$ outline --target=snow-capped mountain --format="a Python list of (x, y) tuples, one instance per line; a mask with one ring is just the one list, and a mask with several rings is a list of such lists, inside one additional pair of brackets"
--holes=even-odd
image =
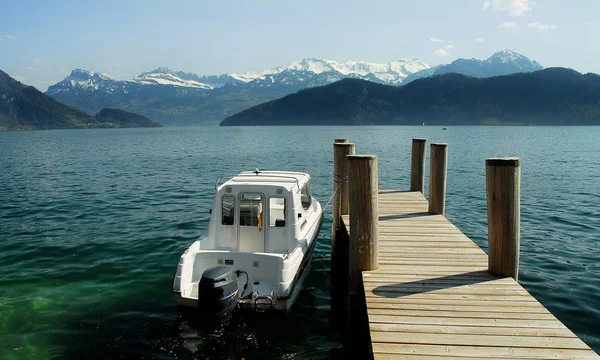
[(118, 87), (122, 86), (123, 82), (114, 80), (103, 74), (80, 69), (74, 69), (69, 76), (62, 81), (54, 85), (50, 86), (46, 94), (50, 95), (65, 91), (77, 91), (81, 90), (113, 92)]
[(432, 67), (417, 59), (400, 59), (385, 63), (372, 63), (363, 61), (349, 60), (341, 62), (316, 58), (305, 58), (286, 65), (264, 70), (216, 75), (199, 75), (162, 67), (139, 75), (131, 80), (115, 80), (99, 73), (76, 69), (62, 81), (49, 87), (46, 94), (64, 103), (92, 113), (108, 107), (131, 110), (167, 125), (181, 123), (219, 122), (225, 117), (259, 103), (279, 98), (305, 88), (325, 85), (346, 78), (356, 78), (387, 85), (403, 85), (417, 78), (449, 72), (457, 72), (473, 76), (484, 77), (537, 70), (543, 68), (539, 64), (518, 53), (509, 50), (496, 53), (486, 60), (468, 59), (459, 59), (449, 64)]
[(222, 87), (229, 84), (240, 84), (246, 82), (237, 79), (228, 74), (216, 75), (206, 75), (200, 76), (193, 73), (186, 73), (182, 71), (174, 71), (165, 67), (161, 67), (149, 72), (144, 72), (132, 80), (141, 84), (150, 85), (168, 85), (206, 89), (212, 89)]
[(206, 89), (212, 89), (215, 87), (200, 81), (201, 79), (196, 75), (192, 73), (187, 73), (180, 71), (176, 72), (164, 67), (148, 72), (145, 72), (136, 77), (133, 81), (146, 85), (169, 85), (187, 87)]
[(347, 77), (362, 78), (373, 81), (386, 84), (400, 84), (405, 77), (412, 73), (429, 68), (429, 65), (417, 59), (410, 60), (406, 59), (395, 60), (388, 63), (371, 63), (363, 61), (348, 60), (341, 62), (316, 58), (305, 58), (301, 60), (293, 62), (287, 66), (282, 66), (272, 69), (255, 72), (250, 72), (239, 74), (231, 73), (227, 75), (247, 83), (253, 81), (269, 83), (274, 83), (276, 78), (284, 78), (288, 81), (291, 81), (289, 76), (282, 76), (280, 75), (299, 73), (306, 75), (295, 80), (306, 81), (306, 76), (317, 76), (322, 74), (326, 74), (334, 81)]
[[(62, 81), (49, 87), (46, 94), (64, 103), (92, 113), (107, 107), (114, 107), (133, 110), (166, 124), (175, 116), (179, 122), (185, 116), (191, 117), (184, 122), (198, 121), (198, 117), (214, 119), (214, 121), (260, 102), (275, 99), (305, 88), (324, 85), (349, 77), (359, 78), (384, 84), (396, 85), (401, 83), (404, 78), (413, 72), (428, 68), (428, 65), (418, 60), (401, 59), (384, 64), (350, 60), (343, 62), (313, 58), (306, 58), (287, 65), (265, 70), (215, 75), (199, 75), (162, 67), (141, 74), (130, 80), (115, 80), (99, 73), (77, 69)], [(209, 108), (210, 114), (196, 110), (203, 106)]]
[(491, 66), (502, 67), (506, 69), (520, 70), (520, 72), (528, 72), (535, 71), (543, 69), (543, 66), (536, 62), (523, 55), (518, 53), (511, 50), (503, 50), (495, 53), (484, 62)]
[(412, 73), (429, 68), (427, 64), (416, 59), (410, 60), (404, 59), (396, 60), (386, 64), (349, 60), (342, 62), (312, 58), (306, 58), (299, 61), (295, 61), (288, 65), (266, 70), (242, 73), (233, 73), (217, 75), (200, 75), (178, 71), (174, 71), (164, 66), (151, 71), (142, 73), (133, 79), (120, 81), (111, 79), (104, 74), (79, 69), (73, 70), (69, 76), (59, 83), (49, 87), (47, 94), (51, 95), (70, 90), (79, 90), (83, 89), (112, 92), (129, 87), (136, 84), (143, 85), (161, 85), (210, 90), (233, 84), (240, 85), (254, 83), (252, 85), (261, 87), (279, 85), (282, 81), (284, 85), (303, 84), (310, 86), (321, 85), (348, 77), (355, 77), (386, 84), (400, 84), (402, 80)]
[(486, 60), (470, 59), (458, 59), (449, 64), (439, 66), (413, 73), (404, 80), (404, 85), (419, 78), (427, 77), (447, 73), (458, 73), (478, 77), (487, 77), (505, 75), (516, 73), (537, 71), (543, 69), (541, 65), (525, 56), (511, 50), (504, 50), (495, 53)]

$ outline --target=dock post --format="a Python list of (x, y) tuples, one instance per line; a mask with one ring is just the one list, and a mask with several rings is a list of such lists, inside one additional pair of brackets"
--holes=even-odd
[(447, 180), (448, 144), (431, 144), (430, 153), (430, 175), (429, 198), (429, 214), (438, 214), (445, 215), (446, 186)]
[(362, 271), (378, 269), (378, 261), (378, 166), (377, 157), (372, 155), (351, 155), (347, 157), (348, 163), (349, 208), (350, 226), (349, 275), (348, 312), (348, 336), (347, 340), (357, 357), (364, 358), (372, 353), (369, 333), (368, 318), (366, 311), (366, 302), (362, 277)]
[(508, 276), (518, 280), (520, 242), (520, 181), (521, 167), (519, 158), (491, 158), (486, 160), (486, 188), (488, 223), (488, 270), (492, 275)]
[(426, 139), (412, 139), (411, 169), (410, 187), (410, 191), (419, 191), (424, 194), (425, 171), (426, 159)]
[[(338, 186), (339, 186), (333, 200), (333, 208), (332, 210), (334, 214), (344, 215), (348, 215), (348, 178), (348, 169), (346, 156), (355, 154), (355, 143), (348, 143), (346, 139), (336, 139), (334, 145), (334, 192)], [(334, 230), (339, 224), (339, 219), (334, 218), (333, 220)], [(340, 140), (346, 140), (343, 142)]]
[(348, 239), (347, 232), (342, 227), (341, 215), (348, 215), (348, 169), (346, 156), (355, 154), (355, 145), (352, 143), (348, 143), (347, 139), (335, 139), (334, 146), (334, 162), (333, 179), (334, 189), (332, 212), (331, 266), (330, 272), (331, 288), (331, 307), (335, 318), (344, 319), (336, 322), (344, 329), (346, 326), (347, 315), (345, 311), (347, 305), (348, 281)]

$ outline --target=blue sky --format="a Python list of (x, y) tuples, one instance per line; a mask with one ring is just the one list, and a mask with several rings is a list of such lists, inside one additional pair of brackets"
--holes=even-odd
[(144, 1), (0, 0), (0, 69), (23, 82), (45, 91), (48, 86), (61, 80), (76, 68), (102, 72), (116, 79), (130, 79), (143, 72), (162, 66), (199, 74), (215, 74), (265, 69), (287, 64), (305, 57), (315, 57), (341, 61), (349, 59), (386, 63), (397, 58), (417, 58), (431, 65), (450, 62), (459, 57), (485, 59), (498, 50), (510, 49), (526, 55), (546, 66), (564, 66), (583, 72), (600, 73), (600, 48), (596, 35), (600, 33), (600, 0), (470, 0), (312, 1), (230, 1), (226, 0), (196, 1)]

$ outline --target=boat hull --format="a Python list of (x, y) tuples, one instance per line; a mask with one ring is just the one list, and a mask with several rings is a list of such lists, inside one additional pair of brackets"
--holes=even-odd
[[(239, 308), (248, 310), (261, 311), (272, 311), (289, 312), (297, 299), (308, 276), (310, 268), (310, 263), (322, 225), (324, 214), (321, 212), (319, 219), (314, 232), (312, 234), (305, 252), (292, 280), (288, 287), (288, 291), (283, 295), (278, 295), (282, 290), (276, 292), (269, 288), (270, 283), (256, 285), (250, 281), (244, 282), (246, 275), (240, 274), (238, 285), (239, 291), (237, 304)], [(239, 253), (233, 252), (205, 252), (201, 255), (206, 255), (213, 259), (230, 258), (234, 264), (240, 264), (245, 260), (250, 263), (263, 263), (267, 261), (274, 261), (273, 257), (266, 254)], [(180, 292), (176, 292), (177, 301), (180, 306), (195, 308), (199, 308), (200, 306), (197, 293), (192, 292), (186, 296)], [(253, 276), (250, 272), (249, 279), (251, 280)], [(230, 269), (235, 269), (232, 265)], [(240, 271), (242, 274), (246, 271)]]

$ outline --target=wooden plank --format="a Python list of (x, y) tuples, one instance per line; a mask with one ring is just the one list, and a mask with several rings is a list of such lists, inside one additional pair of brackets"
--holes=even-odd
[(520, 285), (509, 278), (497, 278), (489, 276), (484, 272), (462, 273), (454, 275), (440, 277), (423, 274), (404, 274), (384, 273), (379, 271), (375, 272), (368, 272), (366, 271), (362, 273), (364, 281), (370, 281), (373, 279), (385, 279), (387, 280), (401, 283), (406, 282), (423, 282), (432, 283), (439, 282), (444, 283), (454, 281), (459, 281), (463, 283), (466, 281), (476, 282), (479, 284), (501, 284)]
[(380, 233), (379, 236), (380, 240), (385, 246), (385, 242), (389, 240), (396, 240), (400, 241), (405, 240), (420, 241), (424, 238), (439, 241), (437, 240), (452, 239), (469, 239), (463, 234), (452, 234), (448, 235), (430, 234), (421, 234), (417, 233), (411, 234), (404, 234), (393, 232), (394, 233), (384, 234)]
[(458, 265), (471, 266), (476, 263), (479, 266), (485, 266), (487, 258), (462, 258), (446, 259), (442, 258), (420, 257), (412, 258), (414, 257), (404, 257), (384, 256), (380, 256), (379, 261), (385, 261), (394, 263), (398, 265), (414, 265), (425, 264), (430, 265), (451, 266)]
[[(411, 235), (428, 234), (432, 236), (439, 236), (447, 233), (451, 235), (467, 237), (462, 231), (445, 226), (419, 226), (416, 224), (411, 228), (399, 222), (387, 222), (379, 220), (379, 223), (381, 226), (379, 233), (383, 235), (391, 235), (404, 236)], [(346, 228), (349, 230), (349, 227)]]
[[(475, 254), (470, 254), (472, 257), (462, 257), (458, 255), (436, 254), (428, 253), (430, 254), (414, 254), (416, 253), (403, 254), (385, 253), (384, 256), (380, 256), (380, 259), (385, 259), (388, 261), (396, 261), (400, 264), (406, 262), (415, 262), (431, 264), (442, 264), (463, 263), (467, 264), (477, 263), (483, 265), (487, 262), (487, 258), (485, 255)], [(469, 250), (467, 248), (463, 250)]]
[(450, 234), (442, 235), (444, 234), (410, 234), (378, 234), (381, 238), (380, 241), (383, 248), (393, 248), (399, 246), (406, 247), (407, 244), (412, 244), (415, 249), (418, 249), (422, 243), (430, 242), (445, 246), (449, 243), (458, 243), (463, 246), (475, 249), (482, 249), (469, 239), (462, 235)]
[(477, 245), (469, 243), (465, 241), (449, 241), (443, 242), (437, 241), (423, 241), (421, 242), (400, 242), (394, 243), (394, 246), (398, 248), (407, 247), (413, 248), (418, 245), (427, 248), (459, 248), (463, 247), (468, 248), (472, 248)]
[[(448, 356), (423, 355), (401, 354), (393, 354), (379, 353), (375, 355), (375, 359), (380, 360), (386, 360), (390, 359), (399, 360), (412, 360), (416, 359), (421, 360), (432, 360), (449, 359), (447, 358), (462, 360), (477, 360), (500, 359), (536, 359), (531, 357), (519, 357), (515, 356), (505, 357), (495, 357), (459, 356), (454, 355), (450, 357)], [(574, 360), (583, 360), (587, 358), (582, 357), (570, 357), (567, 359)], [(553, 358), (546, 358), (549, 359), (555, 359)]]
[(373, 342), (373, 353), (403, 354), (440, 355), (451, 357), (456, 356), (483, 356), (487, 358), (501, 357), (504, 358), (523, 357), (541, 359), (571, 359), (575, 358), (588, 359), (597, 359), (599, 356), (589, 349), (536, 348), (524, 348), (508, 346), (500, 346), (496, 347), (484, 346), (435, 345), (415, 344), (403, 344), (381, 343)]
[(421, 281), (397, 282), (390, 284), (390, 280), (384, 279), (375, 279), (369, 278), (369, 281), (364, 282), (365, 286), (369, 288), (374, 288), (384, 286), (396, 286), (400, 288), (412, 288), (426, 290), (445, 288), (463, 288), (467, 291), (471, 289), (483, 289), (511, 291), (525, 291), (517, 284), (502, 283), (498, 284), (493, 283), (473, 284), (466, 284), (459, 280), (447, 281), (425, 282)]
[(557, 328), (561, 329), (565, 326), (556, 320), (542, 320), (520, 319), (496, 319), (492, 320), (476, 318), (451, 318), (431, 316), (404, 316), (382, 315), (373, 314), (368, 316), (371, 323), (410, 324), (450, 325), (457, 326), (463, 325), (470, 326), (511, 327), (518, 328), (522, 327), (533, 328)]
[(502, 289), (471, 287), (455, 287), (441, 288), (434, 286), (427, 287), (421, 286), (398, 285), (394, 284), (370, 286), (370, 284), (364, 286), (366, 292), (393, 294), (412, 294), (426, 292), (431, 295), (444, 295), (448, 294), (471, 295), (504, 296), (531, 296), (525, 289)]
[(407, 287), (407, 286), (427, 289), (428, 288), (451, 287), (457, 287), (474, 288), (472, 287), (491, 289), (503, 289), (524, 290), (519, 284), (506, 282), (506, 283), (487, 282), (479, 283), (474, 283), (470, 282), (465, 284), (465, 280), (456, 279), (442, 280), (429, 280), (407, 281), (394, 281), (389, 278), (376, 278), (370, 277), (368, 278), (364, 278), (364, 282), (365, 286), (372, 287), (379, 286), (384, 283), (388, 286), (394, 285), (398, 286)]
[(447, 268), (443, 269), (434, 266), (429, 268), (422, 267), (418, 268), (414, 266), (404, 268), (392, 265), (382, 265), (377, 269), (378, 273), (397, 274), (407, 275), (414, 274), (417, 270), (422, 275), (439, 277), (440, 276), (451, 276), (463, 274), (468, 271), (487, 271), (487, 267), (481, 267), (467, 270), (459, 269), (455, 267), (451, 269)]
[(488, 335), (523, 336), (557, 337), (570, 338), (577, 338), (572, 332), (565, 328), (525, 328), (503, 327), (475, 326), (430, 325), (416, 324), (398, 324), (372, 323), (370, 326), (371, 331), (382, 331), (404, 333), (453, 334)]
[(435, 294), (430, 292), (408, 293), (379, 292), (375, 291), (375, 292), (368, 291), (366, 294), (367, 301), (370, 301), (369, 297), (378, 297), (395, 298), (397, 302), (401, 298), (410, 297), (414, 299), (426, 299), (435, 295), (440, 297), (441, 299), (470, 301), (473, 300), (480, 300), (484, 301), (489, 300), (514, 302), (519, 302), (536, 301), (532, 297), (524, 295), (508, 296), (510, 295), (499, 296), (501, 295), (496, 296), (487, 294), (481, 294), (477, 295), (465, 293), (466, 294)]
[(555, 337), (499, 335), (467, 334), (449, 334), (407, 333), (376, 331), (371, 330), (371, 335), (372, 341), (381, 343), (416, 344), (466, 345), (478, 344), (478, 346), (503, 347), (539, 348), (580, 349), (588, 349), (586, 345), (578, 338), (567, 338)]
[[(487, 264), (477, 264), (461, 266), (444, 266), (438, 265), (422, 264), (406, 265), (401, 267), (397, 266), (394, 266), (395, 262), (391, 261), (388, 265), (399, 271), (422, 271), (426, 274), (430, 270), (432, 271), (429, 273), (444, 273), (445, 271), (462, 273), (473, 271), (487, 271)], [(382, 262), (380, 268), (386, 269), (386, 262)]]
[[(378, 360), (436, 360), (447, 359), (448, 357), (444, 356), (426, 355), (428, 356), (417, 354), (394, 354), (378, 353), (373, 357)], [(451, 359), (466, 360), (484, 360), (495, 359), (488, 357), (474, 357), (470, 356), (466, 357), (458, 356), (452, 356)], [(511, 359), (532, 359), (530, 358), (521, 358), (511, 357)], [(501, 358), (495, 358), (498, 359), (503, 359)]]
[(542, 307), (521, 306), (515, 305), (508, 307), (501, 307), (490, 305), (473, 306), (472, 304), (462, 302), (454, 305), (429, 304), (393, 303), (384, 303), (372, 302), (369, 307), (369, 311), (382, 309), (403, 310), (441, 311), (464, 312), (480, 312), (485, 313), (498, 312), (502, 312), (503, 314), (512, 313), (543, 314), (551, 314), (548, 310)]
[(370, 304), (374, 304), (375, 309), (381, 304), (408, 304), (431, 305), (446, 305), (459, 306), (486, 307), (486, 306), (502, 308), (519, 307), (543, 308), (540, 303), (532, 299), (524, 299), (521, 301), (515, 301), (511, 302), (503, 300), (502, 298), (496, 299), (474, 300), (465, 301), (461, 298), (456, 299), (452, 299), (436, 297), (420, 297), (410, 296), (402, 298), (402, 302), (400, 303), (397, 298), (375, 297), (368, 298)]
[(416, 246), (412, 248), (406, 247), (402, 248), (398, 248), (394, 246), (388, 245), (384, 242), (380, 242), (380, 253), (391, 254), (398, 256), (439, 256), (437, 255), (446, 256), (458, 256), (465, 257), (465, 255), (471, 256), (471, 254), (482, 256), (487, 256), (487, 254), (477, 247), (467, 247), (460, 249), (450, 248), (428, 249), (421, 248)]
[(368, 312), (369, 315), (380, 315), (403, 316), (429, 316), (453, 318), (475, 318), (488, 319), (491, 321), (498, 319), (526, 319), (533, 320), (537, 319), (552, 320), (557, 320), (551, 313), (512, 312), (499, 312), (499, 309), (495, 309), (487, 308), (488, 311), (467, 311), (470, 309), (463, 309), (460, 311), (455, 309), (451, 310), (445, 310), (437, 308), (421, 309), (416, 310), (412, 309), (388, 309), (382, 309), (371, 307), (369, 307)]
[(424, 252), (418, 252), (413, 248), (396, 248), (380, 252), (380, 258), (386, 258), (390, 260), (409, 261), (421, 260), (422, 262), (443, 260), (454, 261), (464, 260), (466, 262), (487, 262), (487, 255), (480, 253), (473, 248), (469, 247), (465, 247), (463, 248), (453, 248), (453, 252), (446, 251), (446, 249), (441, 248), (426, 248)]

